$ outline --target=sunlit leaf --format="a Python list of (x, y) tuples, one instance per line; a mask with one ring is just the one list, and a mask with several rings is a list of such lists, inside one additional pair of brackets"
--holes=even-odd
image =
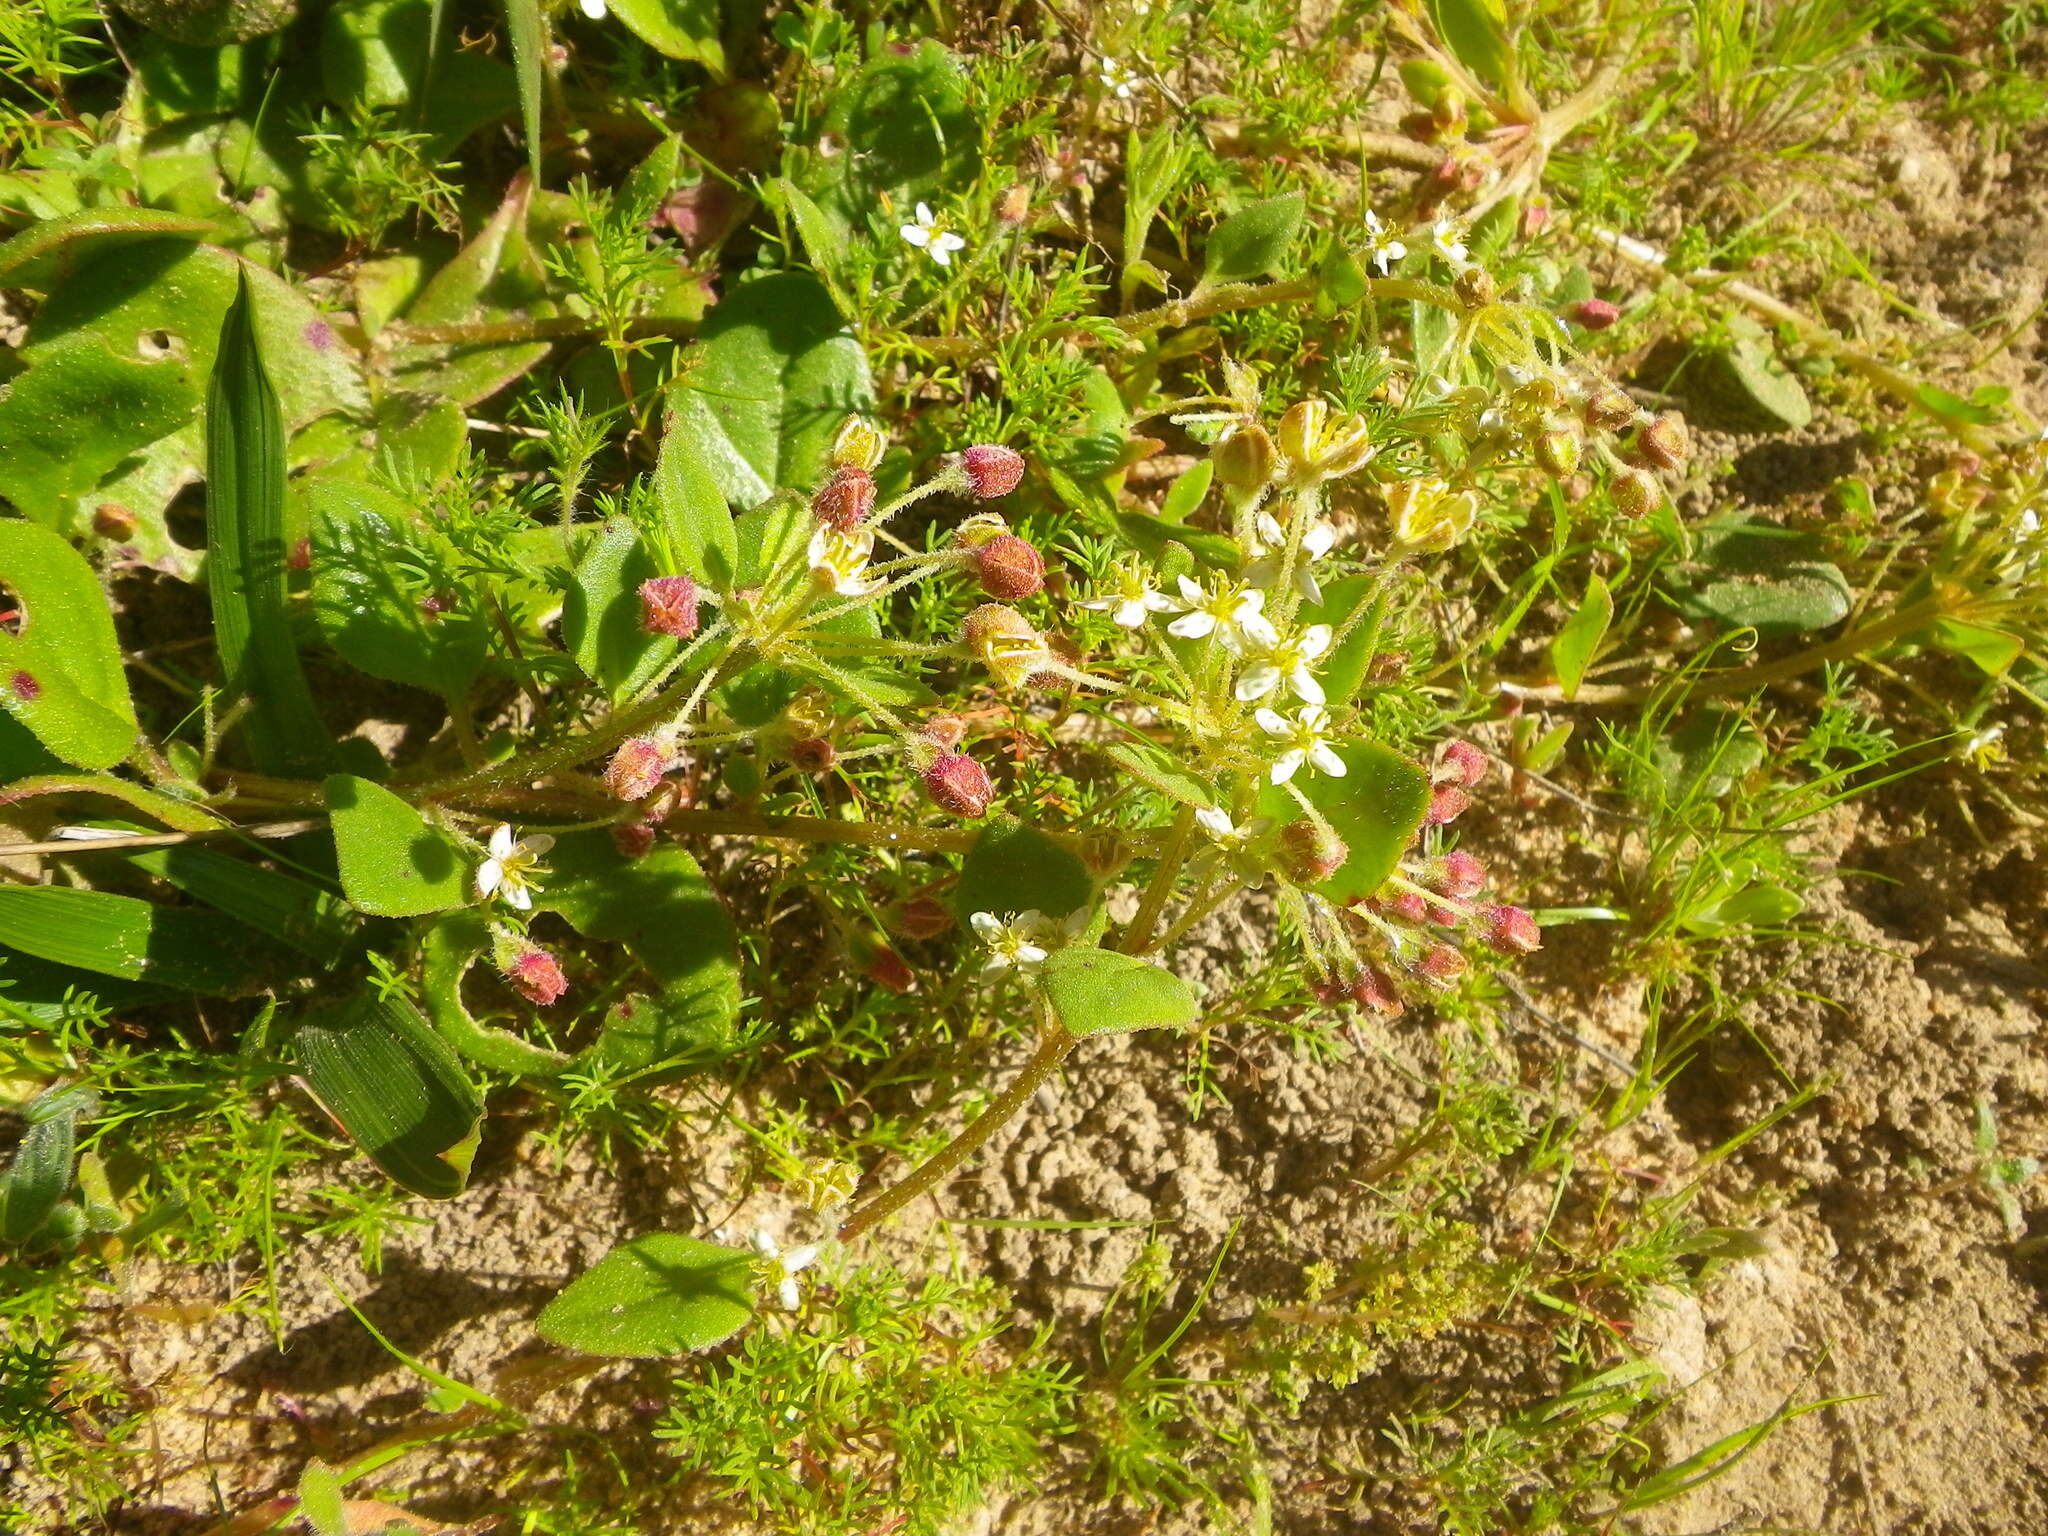
[(1586, 671), (1606, 634), (1614, 613), (1613, 599), (1606, 581), (1595, 573), (1590, 577), (1585, 598), (1570, 614), (1552, 642), (1550, 649), (1552, 663), (1563, 697), (1568, 700), (1575, 698)]
[(1205, 282), (1213, 284), (1242, 281), (1279, 270), (1305, 218), (1305, 198), (1297, 191), (1251, 204), (1223, 221), (1209, 235), (1205, 251)]
[(751, 1319), (754, 1308), (754, 1259), (747, 1252), (674, 1234), (654, 1233), (621, 1244), (556, 1296), (537, 1318), (536, 1329), (549, 1341), (591, 1355), (660, 1358), (708, 1348), (732, 1336)]
[(462, 906), (469, 900), (470, 858), (449, 834), (431, 825), (400, 796), (368, 780), (346, 774), (334, 774), (325, 781), (325, 796), (331, 815), (341, 882), (350, 902), (358, 911), (381, 916), (415, 916)]
[(983, 830), (964, 858), (954, 897), (954, 907), (963, 921), (981, 911), (999, 916), (1033, 910), (1057, 921), (1091, 904), (1094, 894), (1093, 880), (1082, 860), (1063, 843), (1011, 817), (997, 817)]
[(1083, 1036), (1157, 1028), (1186, 1028), (1199, 1017), (1199, 1003), (1189, 984), (1151, 961), (1114, 951), (1076, 946), (1054, 951), (1042, 964), (1036, 980), (1057, 1018), (1070, 1035)]
[(89, 564), (66, 541), (46, 529), (18, 520), (0, 520), (0, 601), (16, 615), (0, 632), (0, 703), (60, 759), (86, 769), (110, 768), (134, 750), (137, 724), (105, 592)]
[[(1341, 837), (1349, 850), (1345, 864), (1314, 889), (1339, 904), (1371, 895), (1379, 889), (1413, 841), (1429, 806), (1431, 791), (1428, 773), (1419, 765), (1378, 743), (1360, 742), (1336, 748), (1348, 771), (1341, 777), (1328, 777), (1305, 765), (1293, 780)], [(1300, 808), (1283, 788), (1268, 785), (1261, 793), (1259, 814), (1282, 824), (1301, 818)]]

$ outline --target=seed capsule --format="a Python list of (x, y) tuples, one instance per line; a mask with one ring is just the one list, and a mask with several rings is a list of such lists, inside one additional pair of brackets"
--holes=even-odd
[(1011, 534), (1001, 534), (981, 545), (975, 552), (975, 569), (982, 590), (990, 596), (1007, 601), (1020, 600), (1037, 594), (1044, 586), (1044, 561), (1038, 550), (1026, 540)]
[(876, 485), (869, 470), (858, 465), (843, 465), (836, 468), (828, 480), (811, 498), (811, 511), (818, 521), (842, 533), (849, 533), (863, 524), (872, 513), (877, 497)]
[(504, 973), (515, 989), (525, 998), (538, 1006), (548, 1006), (559, 1000), (569, 988), (557, 958), (539, 947), (529, 947), (514, 955), (504, 968)]
[(949, 814), (971, 819), (983, 817), (994, 797), (993, 786), (985, 769), (975, 760), (960, 754), (941, 755), (924, 771), (922, 778), (927, 794), (934, 804)]
[(1009, 448), (997, 445), (975, 445), (965, 450), (961, 461), (969, 489), (977, 498), (986, 500), (1004, 496), (1016, 488), (1023, 475), (1025, 464), (1021, 456)]
[(1529, 911), (1514, 906), (1501, 905), (1485, 908), (1481, 915), (1486, 943), (1497, 952), (1508, 955), (1533, 953), (1542, 947), (1541, 931)]
[(617, 800), (635, 802), (646, 798), (658, 788), (671, 762), (669, 750), (650, 737), (636, 737), (623, 742), (615, 752), (604, 772), (604, 781), (607, 789)]

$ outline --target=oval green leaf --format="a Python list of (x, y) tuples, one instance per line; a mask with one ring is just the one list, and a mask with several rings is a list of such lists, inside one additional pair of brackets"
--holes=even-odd
[(993, 820), (965, 856), (954, 897), (955, 909), (963, 923), (979, 911), (999, 915), (1035, 910), (1055, 922), (1091, 904), (1094, 894), (1093, 881), (1081, 859), (1062, 843), (1010, 816)]
[(346, 774), (334, 774), (324, 781), (342, 884), (351, 904), (366, 914), (397, 917), (423, 915), (465, 905), (469, 898), (470, 857), (448, 833), (432, 826), (398, 795), (368, 780)]
[(1148, 961), (1115, 951), (1071, 946), (1051, 954), (1039, 969), (1038, 984), (1066, 1032), (1079, 1037), (1154, 1028), (1186, 1028), (1200, 1015), (1198, 1001), (1188, 982)]
[(621, 1244), (557, 1295), (537, 1318), (536, 1330), (549, 1341), (593, 1356), (661, 1358), (709, 1348), (735, 1335), (754, 1315), (754, 1257), (743, 1251), (674, 1234), (654, 1233)]
[[(1314, 889), (1335, 902), (1348, 902), (1374, 894), (1385, 881), (1418, 832), (1432, 796), (1429, 777), (1422, 767), (1382, 744), (1366, 742), (1336, 748), (1348, 771), (1343, 777), (1331, 778), (1304, 767), (1294, 781), (1345, 842), (1350, 852), (1344, 865)], [(1283, 788), (1269, 785), (1261, 794), (1258, 813), (1283, 824), (1301, 818), (1300, 807)]]

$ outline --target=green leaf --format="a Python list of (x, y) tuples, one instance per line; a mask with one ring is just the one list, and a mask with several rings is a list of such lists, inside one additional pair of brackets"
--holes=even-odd
[(284, 959), (252, 931), (212, 913), (158, 905), (118, 894), (54, 886), (0, 887), (0, 944), (45, 960), (127, 980), (144, 980), (181, 991), (225, 995), (249, 989), (267, 969), (280, 968)]
[(316, 1536), (347, 1536), (348, 1526), (343, 1486), (336, 1472), (316, 1457), (308, 1462), (302, 1470), (297, 1486), (300, 1516), (305, 1519)]
[(2026, 642), (2019, 636), (1993, 626), (1943, 617), (1930, 627), (1929, 633), (1938, 646), (1970, 661), (1988, 676), (1995, 678), (2003, 677), (2025, 652)]
[(1066, 1032), (1078, 1037), (1153, 1028), (1186, 1028), (1199, 1017), (1199, 1004), (1190, 984), (1147, 960), (1113, 951), (1083, 947), (1070, 947), (1053, 952), (1041, 965), (1036, 981)]
[(1372, 614), (1351, 625), (1352, 616), (1369, 601), (1384, 603), (1382, 583), (1370, 576), (1349, 576), (1322, 584), (1324, 602), (1304, 605), (1298, 616), (1302, 624), (1325, 623), (1344, 635), (1324, 661), (1319, 674), (1329, 707), (1334, 711), (1349, 703), (1362, 685), (1378, 649), (1381, 627)]
[(387, 492), (360, 482), (325, 476), (301, 481), (294, 490), (312, 532), (313, 615), (323, 637), (347, 663), (372, 676), (425, 689), (451, 700), (460, 700), (483, 666), (489, 642), (488, 624), (468, 592), (431, 590), (420, 574), (439, 564), (430, 557), (432, 534), (414, 524), (404, 504)]
[(1204, 283), (1210, 285), (1242, 281), (1278, 271), (1302, 225), (1305, 214), (1305, 197), (1300, 191), (1250, 204), (1218, 225), (1209, 235), (1205, 252)]
[(469, 899), (470, 857), (449, 834), (431, 825), (398, 795), (368, 780), (346, 774), (334, 774), (325, 780), (325, 796), (331, 815), (341, 881), (350, 902), (358, 911), (380, 916), (417, 916), (465, 905)]
[(651, 634), (641, 625), (640, 584), (661, 574), (631, 522), (614, 518), (591, 540), (575, 567), (563, 601), (562, 632), (565, 645), (585, 674), (605, 687), (614, 702), (645, 687), (675, 655), (679, 644), (673, 637)]
[(865, 355), (820, 283), (806, 274), (784, 271), (743, 284), (711, 310), (669, 396), (669, 434), (685, 434), (693, 457), (733, 507), (752, 508), (767, 500), (778, 487), (808, 492), (823, 479), (829, 448), (845, 415), (872, 409), (873, 387)]
[(1596, 653), (1612, 621), (1614, 610), (1613, 599), (1606, 581), (1595, 573), (1590, 577), (1585, 599), (1569, 616), (1552, 642), (1550, 649), (1552, 664), (1565, 700), (1575, 698), (1588, 666)]
[(1082, 860), (1062, 843), (1012, 817), (993, 818), (965, 856), (954, 896), (955, 909), (963, 922), (982, 911), (999, 916), (1033, 910), (1056, 922), (1093, 903), (1094, 882)]
[(415, 1193), (432, 1198), (451, 1198), (464, 1188), (480, 1134), (484, 1100), (449, 1046), (404, 998), (368, 990), (305, 1019), (292, 1038), (292, 1051), (313, 1094), (356, 1143), (394, 1182)]
[(74, 1088), (44, 1092), (28, 1107), (28, 1123), (5, 1174), (0, 1176), (0, 1243), (16, 1248), (34, 1236), (56, 1209), (72, 1182), (77, 1123), (82, 1114), (91, 1114), (94, 1101), (89, 1091)]
[[(1371, 895), (1386, 881), (1420, 828), (1431, 798), (1430, 778), (1423, 768), (1384, 745), (1366, 742), (1336, 747), (1348, 770), (1344, 776), (1332, 779), (1304, 766), (1293, 781), (1342, 838), (1349, 851), (1346, 861), (1331, 877), (1313, 888), (1330, 900), (1343, 903)], [(1300, 807), (1282, 787), (1269, 785), (1260, 793), (1259, 814), (1283, 824), (1300, 818)]]
[(48, 794), (106, 796), (172, 829), (183, 831), (215, 830), (227, 825), (218, 815), (200, 806), (108, 774), (49, 774), (31, 775), (7, 785), (5, 795), (6, 803), (17, 803), (25, 799)]
[(1162, 502), (1159, 513), (1162, 522), (1184, 523), (1188, 516), (1198, 509), (1206, 496), (1213, 477), (1214, 461), (1204, 458), (1175, 479)]
[(57, 757), (82, 768), (105, 769), (125, 759), (135, 745), (137, 726), (107, 597), (89, 563), (61, 537), (32, 523), (0, 519), (0, 591), (19, 616), (15, 633), (0, 632), (0, 702)]
[(345, 903), (309, 882), (281, 871), (266, 869), (215, 850), (192, 844), (168, 848), (144, 850), (128, 855), (129, 862), (193, 897), (325, 966), (331, 966), (355, 942), (360, 926)]
[(539, 0), (503, 0), (509, 45), (517, 85), (521, 123), (527, 146), (528, 169), (533, 188), (541, 186), (542, 101), (543, 63), (547, 46), (547, 25)]
[(676, 427), (672, 412), (665, 424), (653, 483), (656, 503), (674, 557), (681, 569), (715, 592), (728, 593), (733, 588), (738, 567), (738, 547), (733, 517), (717, 476), (711, 471), (698, 445)]
[(1200, 809), (1213, 808), (1216, 802), (1212, 788), (1186, 769), (1172, 753), (1150, 741), (1126, 739), (1112, 742), (1102, 748), (1103, 754), (1126, 773), (1158, 792), (1184, 804)]
[(721, 20), (717, 0), (610, 0), (609, 8), (639, 39), (666, 56), (700, 64), (718, 81), (727, 76), (726, 58), (720, 39)]
[(154, 209), (112, 205), (88, 209), (38, 223), (0, 244), (0, 288), (24, 288), (47, 293), (63, 281), (69, 269), (88, 256), (135, 243), (173, 237), (196, 240), (219, 236), (220, 227), (209, 220), (181, 216)]
[(1487, 86), (1499, 88), (1506, 75), (1511, 48), (1506, 32), (1505, 16), (1497, 0), (1429, 0), (1431, 18), (1453, 55)]
[(329, 733), (319, 717), (301, 667), (286, 608), (285, 467), (282, 414), (263, 362), (252, 320), (246, 274), (223, 324), (207, 406), (207, 577), (218, 649), (229, 692), (248, 696), (252, 705), (245, 724), (252, 760), (265, 772), (290, 776), (318, 770), (329, 755)]
[(936, 41), (926, 40), (904, 55), (881, 51), (833, 92), (825, 127), (844, 149), (830, 162), (835, 178), (819, 190), (819, 203), (849, 226), (865, 226), (886, 195), (896, 207), (907, 212), (919, 199), (934, 199), (948, 189), (972, 184), (979, 168), (981, 129), (970, 105), (969, 82), (958, 58)]
[(621, 857), (607, 832), (592, 831), (562, 836), (550, 856), (550, 876), (534, 897), (537, 909), (557, 913), (586, 938), (624, 944), (656, 985), (653, 997), (629, 997), (612, 1009), (596, 1041), (576, 1060), (578, 1068), (601, 1064), (611, 1069), (639, 1071), (667, 1063), (695, 1063), (724, 1054), (732, 1046), (740, 999), (735, 933), (726, 908), (694, 859), (681, 847), (664, 843), (639, 860)]
[[(433, 276), (405, 312), (406, 324), (422, 326), (554, 316), (557, 308), (547, 296), (545, 277), (528, 238), (533, 182), (518, 177), (491, 218), (470, 243)], [(546, 341), (454, 345), (420, 344), (395, 349), (393, 369), (406, 388), (440, 394), (466, 405), (482, 399), (523, 375), (550, 352)]]
[(709, 1348), (733, 1336), (751, 1319), (754, 1309), (754, 1257), (747, 1252), (678, 1235), (656, 1232), (618, 1246), (556, 1296), (537, 1318), (536, 1329), (547, 1340), (589, 1355), (657, 1359)]
[(1766, 639), (1827, 628), (1848, 616), (1854, 593), (1839, 567), (1818, 557), (1819, 540), (1807, 533), (1783, 529), (1763, 521), (1738, 517), (1716, 519), (1695, 529), (1695, 560), (1666, 570), (1676, 606), (1690, 618), (1711, 620), (1731, 628), (1751, 628)]
[(554, 1076), (571, 1065), (571, 1057), (529, 1043), (511, 1032), (486, 1027), (471, 1015), (462, 996), (463, 981), (474, 962), (493, 947), (493, 936), (488, 918), (473, 909), (449, 913), (430, 926), (422, 942), (422, 989), (429, 1017), (444, 1039), (463, 1055), (489, 1069), (517, 1076)]

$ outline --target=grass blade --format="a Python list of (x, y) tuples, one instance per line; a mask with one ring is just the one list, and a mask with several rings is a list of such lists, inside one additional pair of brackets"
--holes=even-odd
[(535, 189), (541, 185), (541, 146), (542, 72), (546, 41), (545, 23), (538, 0), (504, 0), (511, 56), (516, 78), (523, 131), (527, 142), (529, 170)]
[(326, 758), (329, 735), (315, 708), (290, 631), (286, 602), (285, 494), (286, 472), (284, 432), (278, 398), (262, 360), (253, 321), (251, 293), (245, 270), (223, 325), (207, 401), (207, 576), (218, 650), (228, 691), (248, 697), (252, 706), (246, 723), (250, 754), (260, 771), (299, 776), (316, 770)]

